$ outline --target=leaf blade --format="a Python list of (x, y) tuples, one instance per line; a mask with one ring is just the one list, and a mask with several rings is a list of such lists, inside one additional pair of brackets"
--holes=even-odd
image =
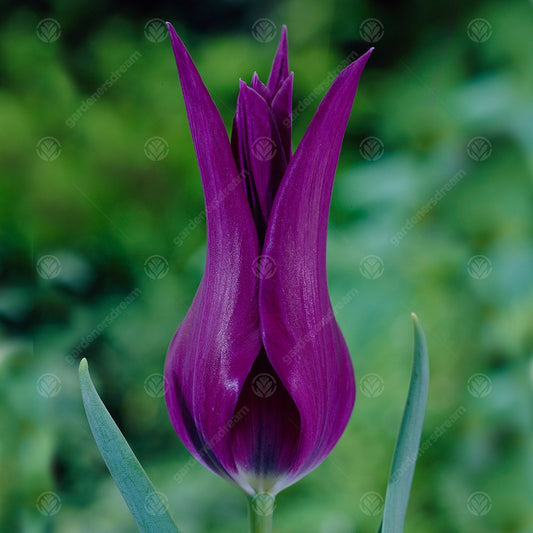
[(419, 450), (420, 443), (429, 387), (429, 364), (425, 337), (416, 315), (412, 313), (415, 340), (413, 362), (409, 390), (396, 445), (388, 483), (382, 522), (377, 533), (402, 533), (404, 526), (410, 491)]
[(79, 376), (83, 402), (89, 425), (101, 454), (131, 513), (141, 532), (146, 533), (178, 533), (178, 529), (152, 483), (100, 398), (91, 379), (88, 368), (87, 360), (83, 358), (79, 366)]

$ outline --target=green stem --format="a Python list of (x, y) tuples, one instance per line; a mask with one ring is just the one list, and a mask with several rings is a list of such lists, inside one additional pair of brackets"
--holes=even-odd
[(272, 522), (275, 500), (274, 496), (267, 493), (261, 493), (249, 498), (249, 533), (272, 533)]

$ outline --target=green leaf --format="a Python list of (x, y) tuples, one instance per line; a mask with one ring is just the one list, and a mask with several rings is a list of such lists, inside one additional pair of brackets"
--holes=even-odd
[(413, 363), (409, 391), (394, 454), (386, 495), (382, 522), (377, 533), (402, 533), (403, 531), (411, 486), (418, 455), (428, 393), (429, 379), (429, 366), (425, 336), (416, 316), (413, 312), (414, 331), (415, 339)]
[(99, 449), (109, 470), (130, 510), (140, 531), (144, 533), (177, 533), (178, 529), (168, 512), (167, 508), (166, 497), (156, 491), (153, 485), (122, 434), (101, 400), (91, 380), (86, 359), (84, 357), (79, 364), (79, 373), (83, 403), (90, 427)]

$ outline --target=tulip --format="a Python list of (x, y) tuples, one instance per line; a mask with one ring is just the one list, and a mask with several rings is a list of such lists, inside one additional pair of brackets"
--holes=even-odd
[(371, 50), (342, 70), (323, 99), (294, 155), (291, 146), (291, 106), (293, 77), (288, 68), (287, 32), (283, 29), (267, 84), (263, 84), (255, 73), (249, 86), (241, 80), (230, 141), (222, 119), (190, 56), (173, 27), (168, 24), (205, 196), (207, 228), (206, 270), (190, 308), (170, 344), (165, 366), (166, 402), (173, 427), (189, 451), (208, 469), (242, 488), (248, 495), (274, 495), (306, 475), (323, 461), (340, 438), (348, 422), (355, 400), (355, 380), (349, 352), (332, 310), (326, 278), (326, 243), (328, 215), (335, 171), (358, 82)]

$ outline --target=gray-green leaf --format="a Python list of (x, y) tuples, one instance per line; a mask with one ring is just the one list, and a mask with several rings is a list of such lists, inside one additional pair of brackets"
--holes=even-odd
[(86, 359), (82, 359), (79, 366), (79, 373), (83, 403), (90, 427), (98, 447), (107, 466), (134, 518), (140, 531), (144, 533), (177, 533), (178, 529), (168, 512), (168, 504), (165, 496), (156, 490), (122, 434), (101, 400), (91, 380)]
[(411, 486), (419, 450), (421, 436), (427, 400), (429, 381), (429, 366), (425, 336), (415, 314), (413, 312), (414, 331), (415, 339), (413, 363), (409, 391), (394, 454), (387, 490), (382, 521), (378, 533), (402, 533), (403, 531)]

